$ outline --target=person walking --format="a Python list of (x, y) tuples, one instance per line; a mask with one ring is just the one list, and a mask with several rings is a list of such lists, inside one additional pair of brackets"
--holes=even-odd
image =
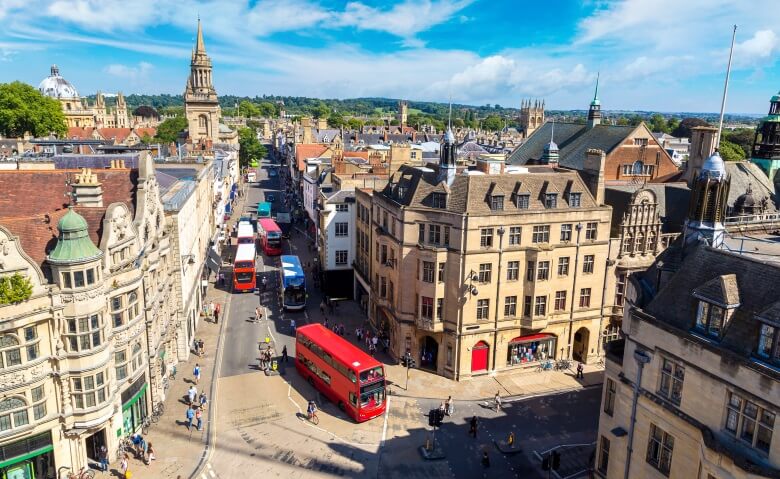
[(445, 402), (445, 412), (448, 416), (452, 416), (454, 409), (453, 401), (451, 396), (449, 396), (447, 400)]
[(202, 431), (202, 411), (200, 408), (196, 408), (195, 411), (196, 426), (198, 431)]
[(320, 304), (320, 310), (323, 317), (326, 317), (325, 310), (325, 302), (323, 299)]
[(262, 318), (263, 315), (262, 314), (260, 307), (256, 307), (255, 312), (255, 322), (260, 322)]
[(123, 479), (129, 479), (130, 477), (129, 464), (129, 458), (127, 454), (124, 454), (120, 462), (119, 471), (122, 476)]
[(151, 442), (149, 442), (148, 445), (147, 452), (148, 456), (148, 460), (147, 464), (150, 464), (152, 460), (155, 460), (156, 458), (155, 452), (153, 446)]
[(189, 405), (187, 410), (186, 413), (187, 426), (188, 430), (191, 430), (192, 423), (195, 415), (195, 412), (192, 406), (193, 405)]
[(199, 382), (201, 374), (201, 369), (198, 363), (197, 362), (193, 370), (193, 375), (196, 386)]
[(108, 456), (108, 451), (104, 443), (103, 445), (100, 446), (98, 455), (100, 463), (101, 471), (103, 472), (107, 472), (109, 463)]
[(197, 389), (195, 385), (194, 384), (189, 387), (187, 394), (188, 396), (188, 404), (193, 405), (197, 396)]
[(199, 404), (201, 409), (205, 410), (208, 400), (206, 393), (202, 391), (199, 397)]
[(478, 424), (477, 417), (473, 416), (470, 422), (470, 426), (469, 433), (473, 438), (477, 438), (477, 428)]
[(296, 329), (296, 324), (295, 319), (291, 319), (290, 322), (290, 326), (292, 335), (295, 335)]
[(282, 361), (286, 363), (288, 362), (288, 356), (287, 347), (288, 346), (284, 345), (281, 353), (282, 355)]
[(482, 464), (484, 468), (489, 468), (490, 466), (490, 460), (487, 451), (484, 451), (483, 454), (481, 461)]
[(199, 356), (201, 356), (205, 354), (205, 344), (203, 340), (199, 338), (198, 342)]
[(500, 391), (497, 391), (494, 399), (495, 403), (495, 410), (496, 412), (500, 412), (501, 408), (501, 398), (499, 392)]
[(576, 378), (579, 379), (584, 379), (584, 373), (583, 375), (584, 369), (584, 367), (582, 362), (579, 362), (577, 367), (576, 374)]

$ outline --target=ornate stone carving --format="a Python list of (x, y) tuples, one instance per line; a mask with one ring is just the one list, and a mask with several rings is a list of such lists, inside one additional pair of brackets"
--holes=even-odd
[(0, 388), (2, 389), (14, 387), (19, 385), (25, 383), (25, 376), (23, 372), (17, 372), (0, 376)]

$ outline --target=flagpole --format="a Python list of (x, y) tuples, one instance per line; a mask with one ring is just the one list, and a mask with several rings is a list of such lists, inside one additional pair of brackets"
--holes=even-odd
[(723, 94), (722, 99), (719, 122), (717, 139), (716, 142), (716, 149), (719, 148), (723, 126), (725, 109), (731, 67), (736, 33), (737, 25), (733, 25), (733, 31), (731, 45), (728, 62)]

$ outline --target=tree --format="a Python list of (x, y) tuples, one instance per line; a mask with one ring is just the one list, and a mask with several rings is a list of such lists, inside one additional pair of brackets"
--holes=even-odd
[(356, 130), (361, 130), (364, 125), (364, 124), (360, 119), (356, 118), (349, 118), (351, 119), (347, 120), (347, 125), (349, 129)]
[(255, 131), (249, 128), (241, 128), (238, 130), (240, 147), (239, 154), (239, 166), (242, 168), (248, 167), (252, 161), (260, 161), (260, 160), (267, 155), (267, 150), (258, 140)]
[(277, 110), (276, 105), (270, 102), (261, 102), (258, 106), (260, 116), (265, 117), (276, 117), (278, 113)]
[(32, 285), (29, 278), (17, 272), (12, 275), (0, 279), (0, 305), (5, 304), (15, 304), (27, 300), (32, 294)]
[(699, 126), (709, 126), (709, 123), (703, 120), (698, 118), (689, 117), (683, 119), (680, 123), (672, 132), (672, 136), (678, 137), (682, 137), (691, 138), (691, 128)]
[(724, 161), (739, 161), (745, 159), (745, 154), (740, 146), (727, 140), (724, 138), (720, 140), (719, 150), (720, 154)]
[(329, 126), (332, 128), (340, 128), (344, 126), (345, 122), (341, 113), (334, 113), (329, 116), (327, 121)]
[(652, 132), (665, 133), (669, 131), (666, 119), (660, 114), (657, 113), (652, 115), (648, 121), (648, 126)]
[(153, 138), (147, 133), (144, 133), (140, 139), (141, 144), (148, 145), (152, 143), (153, 142)]
[(482, 127), (489, 131), (497, 131), (501, 130), (504, 126), (504, 120), (500, 117), (496, 115), (490, 115), (483, 120), (482, 121)]
[(744, 152), (746, 158), (752, 156), (752, 149), (755, 136), (755, 131), (751, 129), (740, 129), (732, 131), (724, 132), (723, 137), (730, 142), (735, 144), (741, 148)]
[(154, 138), (159, 142), (168, 144), (176, 142), (181, 133), (188, 128), (188, 124), (187, 119), (181, 116), (175, 116), (177, 117), (167, 119), (159, 124), (157, 128), (157, 132)]
[(258, 106), (246, 100), (244, 100), (239, 103), (238, 109), (238, 113), (246, 117), (256, 117), (261, 116), (260, 110)]
[(61, 137), (66, 135), (67, 127), (61, 105), (57, 100), (45, 96), (31, 86), (18, 81), (0, 85), (0, 134), (9, 137), (22, 137), (27, 131), (36, 137), (41, 137), (53, 133)]

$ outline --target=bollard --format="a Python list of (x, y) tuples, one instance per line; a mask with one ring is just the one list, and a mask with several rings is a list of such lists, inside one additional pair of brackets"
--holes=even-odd
[(510, 447), (514, 447), (515, 436), (514, 432), (510, 432), (507, 442), (509, 446)]

